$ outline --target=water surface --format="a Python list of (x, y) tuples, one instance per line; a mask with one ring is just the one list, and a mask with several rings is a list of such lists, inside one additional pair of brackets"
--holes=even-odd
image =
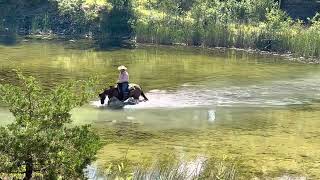
[[(0, 78), (2, 83), (16, 83), (16, 78), (11, 69), (20, 69), (23, 73), (37, 77), (45, 87), (49, 89), (55, 85), (69, 79), (85, 79), (97, 73), (105, 78), (106, 86), (113, 84), (117, 77), (116, 67), (123, 64), (128, 67), (131, 81), (140, 84), (146, 92), (150, 101), (134, 106), (128, 106), (123, 110), (113, 111), (99, 105), (97, 99), (81, 108), (73, 110), (74, 124), (92, 124), (97, 130), (107, 144), (103, 148), (98, 155), (97, 166), (102, 168), (111, 161), (125, 156), (133, 162), (140, 162), (154, 158), (163, 153), (173, 153), (184, 159), (196, 157), (221, 156), (225, 155), (242, 159), (244, 164), (252, 176), (281, 176), (285, 174), (296, 174), (320, 179), (320, 131), (319, 107), (320, 91), (320, 66), (290, 62), (284, 58), (276, 56), (251, 54), (229, 50), (206, 50), (198, 48), (140, 46), (136, 49), (118, 49), (106, 51), (98, 51), (91, 49), (84, 49), (74, 43), (27, 42), (13, 46), (0, 46)], [(12, 117), (6, 108), (0, 108), (0, 119), (2, 125), (12, 121)]]

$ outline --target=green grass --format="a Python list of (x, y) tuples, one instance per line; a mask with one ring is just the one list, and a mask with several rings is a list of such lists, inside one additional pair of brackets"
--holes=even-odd
[[(156, 9), (146, 10), (142, 4), (136, 9), (138, 16), (138, 20), (135, 29), (137, 41), (141, 43), (170, 44), (176, 44), (195, 45), (209, 47), (232, 47), (248, 49), (257, 49), (283, 53), (290, 53), (299, 56), (315, 58), (320, 58), (320, 22), (317, 17), (310, 21), (308, 26), (299, 21), (294, 21), (276, 6), (267, 0), (260, 0), (258, 4), (253, 4), (248, 1), (243, 1), (241, 5), (232, 4), (234, 1), (218, 2), (214, 1), (215, 7), (197, 7), (197, 4), (184, 14), (178, 16), (168, 13), (161, 13)], [(223, 8), (227, 9), (228, 13), (224, 12)], [(203, 1), (201, 5), (209, 2)], [(243, 15), (243, 11), (248, 13)], [(157, 12), (154, 15), (153, 11)]]

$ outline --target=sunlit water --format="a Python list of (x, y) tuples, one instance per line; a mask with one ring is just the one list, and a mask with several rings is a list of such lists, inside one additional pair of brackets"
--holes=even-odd
[[(98, 99), (93, 99), (91, 103), (73, 111), (73, 117), (75, 124), (92, 124), (97, 130), (107, 144), (99, 152), (96, 165), (101, 169), (111, 161), (125, 156), (134, 162), (139, 163), (145, 160), (152, 159), (163, 153), (173, 153), (182, 158), (188, 159), (194, 157), (217, 156), (227, 156), (240, 158), (253, 176), (282, 176), (286, 174), (296, 174), (313, 178), (320, 178), (320, 113), (319, 109), (320, 89), (320, 66), (295, 63), (276, 56), (248, 54), (243, 52), (216, 50), (206, 50), (194, 48), (154, 47), (142, 46), (133, 50), (123, 50), (97, 51), (90, 49), (84, 49), (73, 43), (50, 43), (28, 42), (13, 46), (0, 46), (0, 78), (2, 83), (14, 83), (16, 79), (11, 69), (19, 69), (26, 73), (37, 77), (45, 87), (49, 88), (68, 79), (87, 79), (90, 75), (99, 74), (105, 78), (106, 86), (113, 84), (117, 77), (117, 66), (123, 64), (128, 67), (131, 81), (141, 85), (150, 101), (133, 106), (127, 106), (122, 110), (113, 111), (104, 106), (100, 105)], [(6, 108), (1, 108), (0, 113), (1, 124), (6, 124), (12, 122), (12, 117)]]

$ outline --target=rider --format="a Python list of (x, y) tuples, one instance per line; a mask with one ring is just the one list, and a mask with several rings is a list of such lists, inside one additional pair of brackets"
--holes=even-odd
[(129, 75), (127, 71), (126, 72), (127, 68), (124, 66), (122, 65), (118, 67), (119, 72), (120, 70), (119, 76), (118, 83), (117, 81), (118, 86), (119, 94), (120, 92), (119, 98), (120, 100), (124, 100), (128, 98), (129, 92)]

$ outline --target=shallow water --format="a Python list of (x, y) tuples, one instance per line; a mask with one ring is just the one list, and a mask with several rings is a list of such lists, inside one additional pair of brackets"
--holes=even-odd
[[(157, 157), (160, 153), (173, 153), (184, 159), (195, 157), (212, 156), (228, 156), (242, 159), (244, 164), (248, 169), (248, 173), (253, 176), (282, 176), (286, 174), (296, 174), (316, 179), (320, 178), (320, 131), (320, 110), (320, 66), (290, 62), (283, 58), (275, 56), (250, 54), (231, 50), (206, 50), (195, 48), (142, 46), (133, 50), (122, 49), (106, 51), (97, 51), (90, 49), (84, 49), (73, 43), (28, 42), (13, 46), (0, 46), (0, 78), (2, 83), (15, 83), (16, 79), (11, 69), (16, 68), (21, 69), (24, 73), (33, 75), (40, 79), (41, 83), (49, 89), (56, 84), (69, 79), (85, 79), (94, 74), (104, 75), (106, 86), (114, 83), (117, 77), (116, 66), (123, 64), (128, 67), (131, 81), (141, 85), (150, 101), (141, 103), (135, 106), (128, 106), (122, 110), (113, 111), (99, 105), (98, 99), (94, 100), (89, 104), (73, 111), (74, 124), (92, 124), (97, 130), (107, 144), (98, 154), (97, 166), (101, 168), (111, 161), (125, 156), (134, 162), (139, 162)], [(12, 115), (4, 108), (0, 108), (0, 115), (1, 124), (6, 124), (12, 121)]]

